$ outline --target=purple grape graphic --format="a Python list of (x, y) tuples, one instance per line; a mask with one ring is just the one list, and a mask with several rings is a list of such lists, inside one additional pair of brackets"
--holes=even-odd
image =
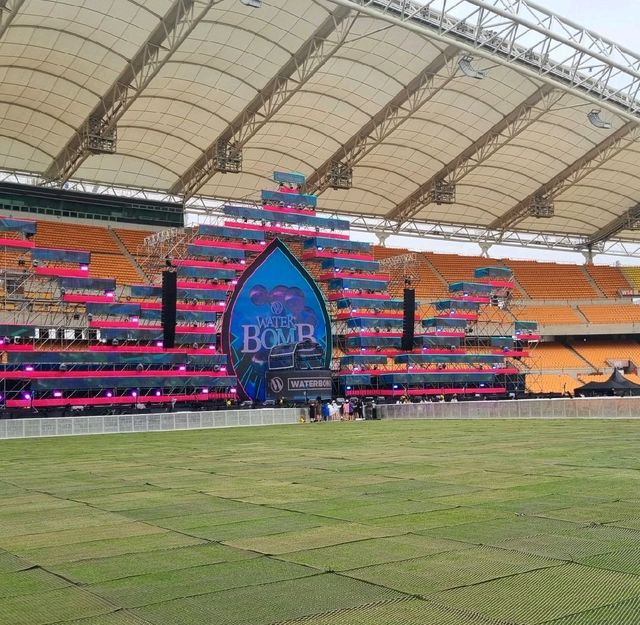
[(261, 306), (265, 305), (269, 303), (269, 294), (267, 290), (264, 286), (260, 285), (256, 285), (251, 289), (250, 294), (250, 298), (252, 303), (257, 306)]
[(305, 297), (303, 291), (297, 287), (292, 287), (287, 290), (284, 301), (286, 307), (289, 311), (297, 316), (304, 309), (305, 301)]

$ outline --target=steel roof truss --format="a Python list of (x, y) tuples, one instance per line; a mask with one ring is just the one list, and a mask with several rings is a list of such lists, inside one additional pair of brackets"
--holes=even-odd
[[(124, 114), (211, 8), (223, 0), (176, 0), (138, 52), (128, 63), (118, 78), (101, 99), (82, 125), (71, 138), (56, 157), (43, 176), (55, 185), (64, 184), (78, 169), (89, 155), (98, 151), (115, 151), (115, 134), (117, 122)], [(105, 139), (105, 145), (97, 146), (101, 138)], [(96, 136), (95, 128), (101, 129)]]
[(504, 146), (508, 144), (552, 109), (555, 104), (563, 97), (563, 92), (545, 85), (539, 89), (456, 157), (387, 214), (387, 218), (401, 222), (412, 218), (434, 200), (434, 192), (439, 188), (454, 188), (462, 179), (484, 163)]
[(506, 213), (492, 222), (489, 227), (498, 230), (506, 230), (512, 228), (519, 222), (529, 216), (530, 206), (536, 197), (544, 197), (552, 201), (606, 163), (611, 159), (637, 141), (640, 137), (640, 124), (633, 122), (628, 122), (613, 133), (550, 180), (520, 202)]
[(323, 23), (267, 85), (209, 146), (170, 189), (170, 193), (183, 195), (186, 201), (193, 196), (220, 169), (217, 157), (220, 153), (220, 146), (224, 145), (229, 146), (230, 155), (239, 154), (243, 146), (263, 128), (282, 108), (322, 67), (339, 49), (345, 41), (358, 15), (339, 6)]
[(384, 142), (388, 137), (453, 80), (458, 70), (457, 60), (458, 52), (456, 46), (449, 46), (405, 87), (379, 112), (315, 171), (307, 179), (306, 192), (320, 194), (330, 186), (330, 174), (333, 164), (340, 163), (350, 170), (367, 155)]

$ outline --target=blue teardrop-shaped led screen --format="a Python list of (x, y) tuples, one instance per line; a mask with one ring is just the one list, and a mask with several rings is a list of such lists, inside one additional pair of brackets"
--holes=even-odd
[(296, 366), (293, 355), (297, 345), (305, 353), (315, 352), (312, 368), (329, 369), (332, 349), (331, 325), (323, 295), (316, 283), (303, 266), (283, 243), (276, 238), (241, 276), (228, 304), (223, 323), (223, 347), (238, 381), (241, 398), (262, 401), (267, 398), (266, 377), (270, 368), (288, 368), (289, 364)]

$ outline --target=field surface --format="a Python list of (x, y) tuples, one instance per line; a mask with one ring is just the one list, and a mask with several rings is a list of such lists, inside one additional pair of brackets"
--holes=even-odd
[(295, 426), (13, 441), (0, 442), (0, 625), (294, 625), (638, 625), (640, 621), (640, 423), (623, 421), (483, 422), (410, 421), (312, 424)]

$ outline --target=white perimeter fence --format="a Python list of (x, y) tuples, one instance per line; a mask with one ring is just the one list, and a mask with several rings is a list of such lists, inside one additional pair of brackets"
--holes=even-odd
[[(0, 420), (0, 439), (100, 434), (171, 431), (253, 426), (296, 424), (302, 415), (306, 417), (306, 409), (296, 408), (275, 408), (271, 409), (145, 414), (133, 415), (7, 419)], [(534, 400), (453, 402), (449, 403), (401, 404), (378, 405), (377, 410), (378, 418), (387, 419), (558, 419), (631, 419), (640, 418), (640, 397), (619, 398), (542, 399)]]
[(170, 431), (252, 426), (292, 424), (299, 422), (301, 410), (294, 408), (274, 408), (253, 410), (225, 410), (201, 412), (188, 412), (103, 416), (84, 416), (16, 419), (0, 419), (0, 439), (79, 435)]
[(627, 419), (640, 418), (640, 397), (629, 397), (627, 398), (589, 398), (567, 399), (542, 399), (507, 401), (475, 401), (469, 402), (378, 405), (378, 417), (386, 419)]

